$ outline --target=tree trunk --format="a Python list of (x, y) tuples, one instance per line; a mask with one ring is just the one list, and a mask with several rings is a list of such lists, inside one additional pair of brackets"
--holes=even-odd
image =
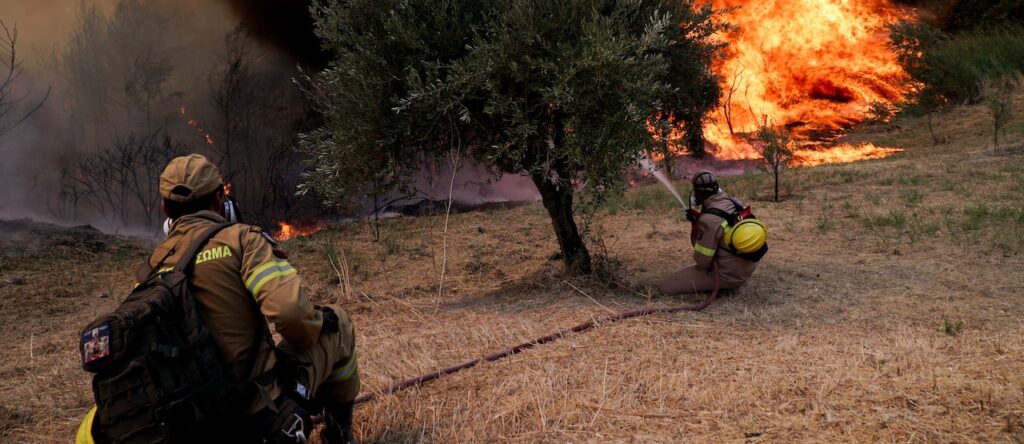
[(685, 117), (684, 126), (685, 131), (684, 136), (685, 143), (689, 152), (696, 158), (703, 158), (706, 154), (705, 140), (703, 133), (703, 123), (699, 115)]
[(549, 177), (539, 173), (534, 173), (531, 177), (542, 197), (542, 201), (550, 216), (567, 270), (570, 274), (590, 274), (592, 270), (591, 258), (579, 233), (573, 214), (573, 190), (571, 184), (564, 184), (560, 185), (552, 182)]
[(932, 120), (932, 112), (928, 110), (926, 119), (927, 121), (927, 125), (928, 129), (933, 141), (933, 146), (938, 146), (940, 141), (934, 131)]
[(773, 166), (774, 184), (774, 201), (779, 203), (779, 166), (777, 163)]
[(998, 152), (999, 142), (999, 136), (1000, 126), (998, 120), (998, 116), (997, 118), (993, 120), (996, 120), (993, 125), (994, 127), (994, 147), (993, 147), (995, 152)]

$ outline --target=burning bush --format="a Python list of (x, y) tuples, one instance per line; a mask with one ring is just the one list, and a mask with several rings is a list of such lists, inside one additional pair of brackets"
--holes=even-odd
[(823, 0), (712, 0), (714, 6), (730, 9), (728, 20), (736, 26), (723, 30), (719, 37), (730, 43), (723, 61), (714, 68), (722, 77), (725, 94), (722, 107), (714, 113), (715, 120), (704, 129), (717, 159), (754, 159), (761, 157), (752, 143), (765, 116), (788, 129), (796, 140), (830, 140), (838, 133), (865, 119), (873, 104), (889, 104), (899, 102), (907, 91), (906, 76), (886, 38), (886, 26), (899, 20), (914, 17), (911, 11), (886, 0), (855, 1)]

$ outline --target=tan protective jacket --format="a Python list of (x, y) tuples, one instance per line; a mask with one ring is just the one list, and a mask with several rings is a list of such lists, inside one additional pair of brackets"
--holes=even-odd
[[(270, 322), (285, 341), (299, 349), (306, 349), (318, 340), (322, 323), (322, 313), (317, 311), (301, 287), (301, 280), (292, 266), (279, 253), (275, 254), (273, 245), (260, 228), (236, 223), (220, 231), (198, 252), (192, 274), (193, 292), (198, 304), (200, 314), (219, 348), (231, 372), (240, 380), (249, 379), (273, 368), (276, 362), (272, 349), (264, 337), (266, 322)], [(176, 220), (167, 239), (156, 248), (148, 264), (159, 272), (172, 269), (188, 246), (206, 230), (227, 220), (214, 212), (202, 211)], [(242, 375), (253, 347), (260, 347), (252, 375)], [(264, 388), (272, 400), (279, 396), (281, 389), (274, 383)], [(250, 408), (250, 414), (263, 406), (258, 397)], [(252, 305), (252, 297), (258, 304), (262, 316), (257, 315)], [(166, 256), (161, 264), (156, 263)]]
[(728, 195), (724, 191), (720, 191), (714, 195), (707, 198), (702, 204), (702, 214), (697, 223), (696, 241), (694, 245), (694, 259), (698, 267), (704, 270), (709, 270), (712, 266), (712, 259), (717, 258), (719, 265), (719, 274), (722, 285), (727, 288), (734, 288), (743, 285), (751, 276), (756, 269), (757, 263), (740, 257), (721, 247), (727, 224), (723, 218), (705, 212), (706, 209), (715, 208), (731, 214), (736, 211), (735, 206)]

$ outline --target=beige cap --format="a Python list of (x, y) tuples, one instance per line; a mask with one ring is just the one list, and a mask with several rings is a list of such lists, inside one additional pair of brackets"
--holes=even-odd
[(224, 186), (218, 168), (205, 157), (198, 154), (192, 154), (187, 156), (178, 157), (171, 160), (160, 176), (160, 193), (162, 197), (177, 202), (187, 202), (207, 195)]

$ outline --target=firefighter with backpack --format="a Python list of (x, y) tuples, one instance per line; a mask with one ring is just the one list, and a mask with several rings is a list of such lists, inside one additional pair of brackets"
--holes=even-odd
[[(225, 218), (223, 185), (219, 170), (203, 156), (195, 154), (173, 159), (159, 177), (164, 212), (173, 220), (167, 237), (136, 274), (136, 287), (115, 312), (101, 317), (84, 328), (81, 339), (83, 367), (92, 373), (96, 404), (78, 429), (77, 443), (280, 442), (302, 443), (311, 434), (314, 415), (324, 418), (321, 443), (356, 443), (352, 433), (352, 412), (359, 385), (353, 324), (339, 306), (315, 306), (303, 290), (300, 277), (270, 236), (257, 227), (240, 224)], [(268, 321), (283, 340), (275, 344)]]
[(698, 206), (700, 211), (688, 207), (686, 216), (691, 223), (691, 242), (694, 250), (693, 257), (696, 264), (671, 274), (658, 283), (659, 290), (665, 294), (705, 293), (714, 290), (716, 278), (714, 262), (717, 262), (718, 281), (720, 290), (730, 290), (742, 287), (754, 273), (758, 262), (767, 252), (767, 231), (763, 222), (755, 218), (750, 208), (725, 193), (719, 186), (714, 174), (706, 170), (700, 170), (692, 178), (693, 191), (690, 198), (691, 206)]

